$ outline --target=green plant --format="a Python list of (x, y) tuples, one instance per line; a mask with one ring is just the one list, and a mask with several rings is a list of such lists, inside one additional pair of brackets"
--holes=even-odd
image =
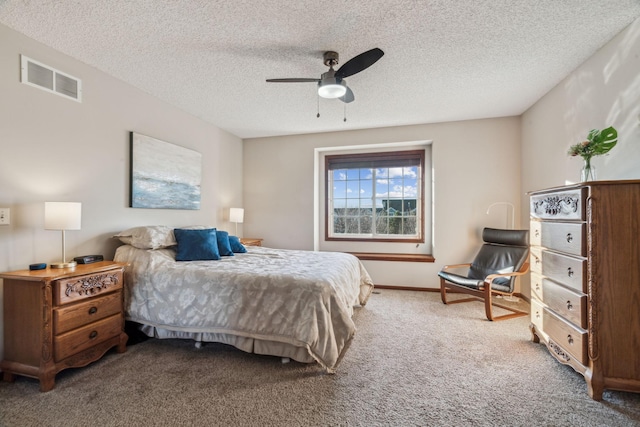
[(589, 133), (586, 141), (572, 145), (568, 150), (568, 154), (572, 156), (581, 156), (589, 166), (591, 157), (608, 153), (617, 143), (617, 131), (612, 126), (601, 130), (593, 129)]

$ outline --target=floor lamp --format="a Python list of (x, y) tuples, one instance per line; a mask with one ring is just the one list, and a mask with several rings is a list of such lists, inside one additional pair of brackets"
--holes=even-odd
[[(487, 216), (488, 215), (492, 207), (498, 205), (506, 205), (507, 207), (507, 212), (506, 210), (507, 216), (509, 212), (509, 207), (511, 210), (511, 228), (515, 230), (515, 208), (513, 204), (509, 202), (495, 202), (490, 205), (489, 206), (486, 212)], [(506, 221), (507, 221), (506, 227), (508, 230), (509, 226), (509, 223), (508, 216)]]

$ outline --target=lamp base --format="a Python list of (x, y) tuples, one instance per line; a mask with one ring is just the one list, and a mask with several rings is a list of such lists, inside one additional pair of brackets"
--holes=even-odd
[(77, 266), (77, 262), (73, 261), (69, 262), (63, 262), (51, 263), (50, 266), (52, 268), (72, 268)]

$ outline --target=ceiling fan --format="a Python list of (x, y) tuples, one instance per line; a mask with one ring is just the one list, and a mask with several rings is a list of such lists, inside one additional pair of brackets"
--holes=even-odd
[(375, 48), (362, 53), (354, 57), (345, 63), (336, 71), (333, 67), (339, 63), (339, 56), (337, 52), (333, 51), (328, 51), (323, 54), (323, 60), (325, 65), (329, 67), (329, 70), (321, 75), (320, 79), (310, 78), (293, 78), (267, 79), (266, 82), (287, 83), (314, 82), (318, 84), (318, 96), (325, 98), (333, 99), (337, 98), (346, 103), (352, 102), (355, 98), (353, 93), (346, 83), (345, 78), (361, 72), (372, 65), (380, 59), (385, 53), (379, 48)]

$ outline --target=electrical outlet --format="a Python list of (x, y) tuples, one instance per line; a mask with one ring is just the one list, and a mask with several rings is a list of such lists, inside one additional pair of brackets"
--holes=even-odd
[(10, 223), (10, 208), (0, 208), (0, 225), (9, 225)]

